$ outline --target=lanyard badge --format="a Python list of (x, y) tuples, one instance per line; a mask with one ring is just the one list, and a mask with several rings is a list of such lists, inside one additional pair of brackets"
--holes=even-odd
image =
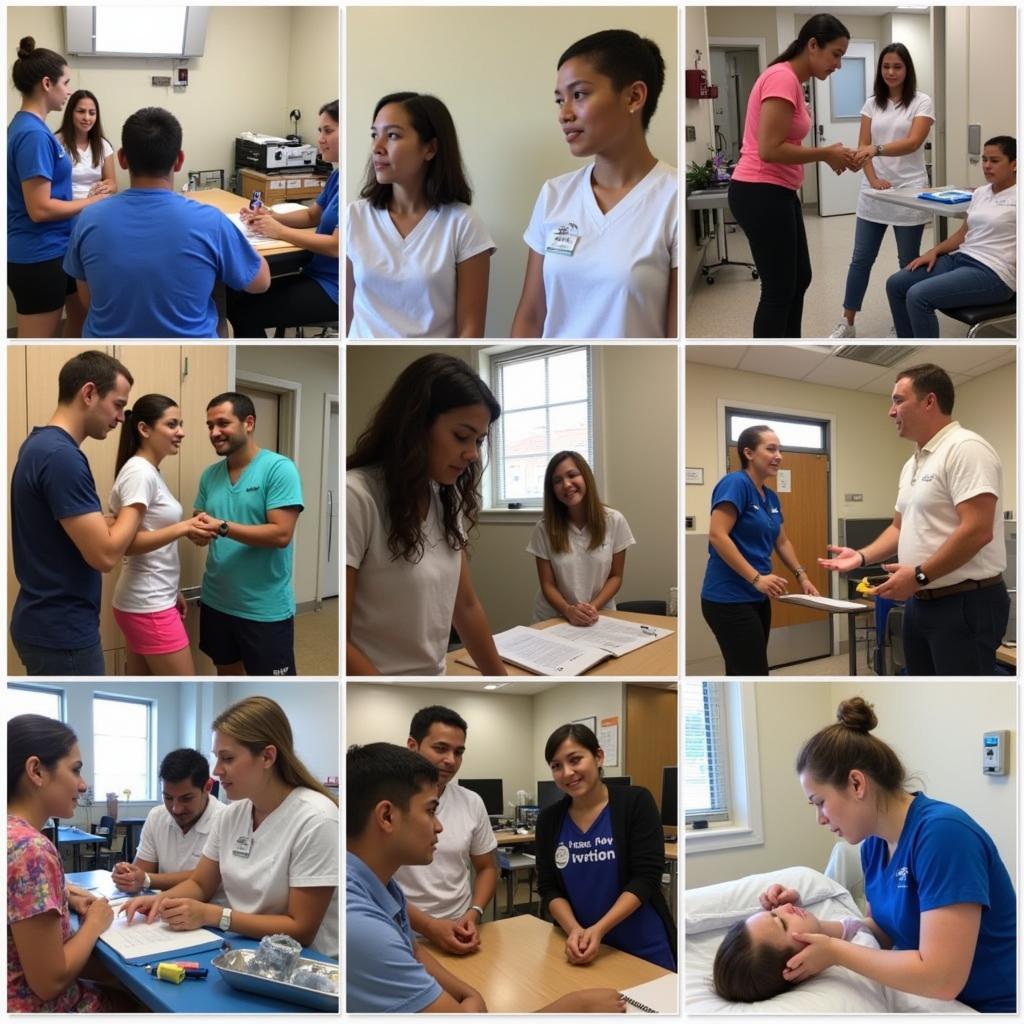
[(552, 229), (548, 235), (545, 250), (547, 254), (554, 254), (572, 256), (580, 238), (579, 229), (575, 223), (570, 222)]
[(251, 836), (240, 836), (236, 838), (232, 851), (232, 855), (238, 857), (247, 858), (251, 855), (253, 841)]

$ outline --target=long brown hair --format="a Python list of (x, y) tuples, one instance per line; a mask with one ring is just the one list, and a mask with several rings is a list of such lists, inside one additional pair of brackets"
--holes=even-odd
[(77, 147), (75, 126), (73, 121), (75, 108), (82, 98), (91, 99), (96, 110), (96, 119), (88, 134), (88, 139), (91, 150), (93, 167), (102, 167), (103, 159), (103, 145), (104, 136), (101, 122), (99, 102), (90, 90), (81, 89), (73, 93), (65, 107), (62, 121), (56, 133), (61, 140), (63, 146), (75, 164), (79, 163), (79, 152)]
[(552, 551), (562, 553), (569, 551), (569, 511), (566, 505), (558, 499), (554, 492), (553, 477), (558, 465), (567, 459), (573, 460), (584, 479), (586, 490), (584, 501), (585, 522), (590, 534), (588, 550), (594, 550), (604, 543), (606, 531), (605, 507), (600, 500), (594, 475), (586, 460), (577, 452), (568, 450), (556, 453), (549, 462), (545, 471), (543, 490), (544, 495), (543, 516), (544, 526)]
[(339, 800), (316, 780), (295, 753), (291, 726), (282, 708), (272, 699), (262, 696), (253, 696), (241, 700), (220, 713), (213, 722), (211, 729), (229, 734), (256, 757), (269, 745), (274, 745), (277, 751), (275, 767), (280, 778), (289, 786), (308, 788), (324, 795), (337, 805)]

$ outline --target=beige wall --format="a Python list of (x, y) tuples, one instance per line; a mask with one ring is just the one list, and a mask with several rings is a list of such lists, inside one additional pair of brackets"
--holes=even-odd
[(686, 887), (692, 888), (793, 865), (805, 865), (824, 871), (833, 843), (830, 832), (818, 825), (800, 789), (793, 765), (802, 743), (833, 720), (839, 701), (859, 694), (874, 705), (879, 724), (874, 734), (894, 748), (912, 779), (907, 787), (962, 808), (991, 835), (1016, 885), (1016, 760), (1011, 758), (1010, 777), (984, 777), (981, 771), (981, 734), (988, 730), (1009, 729), (1012, 748), (1017, 749), (1015, 687), (1013, 682), (954, 683), (943, 681), (893, 684), (879, 681), (862, 681), (851, 683), (756, 683), (759, 758), (765, 841), (761, 846), (686, 855)]
[[(283, 135), (292, 131), (288, 113), (296, 105), (303, 111), (298, 130), (306, 142), (316, 143), (317, 110), (325, 102), (339, 97), (339, 21), (336, 7), (221, 7), (210, 7), (204, 56), (188, 61), (190, 84), (184, 91), (150, 85), (152, 75), (171, 75), (171, 59), (149, 59), (68, 57), (72, 89), (87, 88), (97, 96), (104, 130), (116, 152), (120, 144), (121, 127), (129, 115), (144, 106), (161, 106), (173, 113), (182, 124), (185, 164), (174, 180), (179, 189), (187, 180), (187, 171), (223, 168), (226, 188), (234, 172), (234, 139), (246, 130)], [(31, 34), (37, 45), (63, 53), (65, 46), (63, 7), (7, 7), (7, 37), (12, 55), (21, 37)], [(21, 98), (7, 73), (8, 120), (20, 108)], [(116, 165), (118, 188), (128, 188), (128, 174)], [(46, 121), (51, 130), (59, 127), (62, 115), (54, 113)], [(14, 305), (8, 292), (8, 323), (14, 324)]]
[[(627, 553), (625, 579), (618, 600), (643, 599), (668, 600), (668, 589), (677, 583), (678, 541), (676, 502), (678, 357), (674, 346), (594, 345), (598, 458), (595, 470), (602, 500), (624, 514), (638, 543)], [(531, 621), (533, 602), (538, 586), (534, 559), (525, 550), (540, 512), (483, 515), (470, 553), (474, 584), (495, 632)], [(423, 347), (366, 345), (347, 347), (346, 451), (350, 451), (375, 407), (403, 367), (424, 353)], [(465, 346), (429, 349), (457, 356), (475, 365), (475, 348)]]
[(350, 200), (357, 196), (367, 166), (369, 129), (375, 103), (384, 94), (405, 90), (436, 94), (450, 109), (457, 127), (464, 162), (474, 189), (474, 203), (496, 242), (497, 251), (492, 261), (486, 334), (506, 338), (521, 290), (527, 254), (522, 237), (543, 181), (581, 166), (567, 151), (557, 126), (553, 95), (557, 57), (576, 40), (601, 29), (628, 28), (656, 41), (666, 64), (666, 83), (648, 137), (652, 151), (668, 164), (675, 164), (677, 151), (677, 15), (674, 7), (365, 7), (349, 7), (346, 22), (347, 67), (345, 164), (350, 169), (346, 193)]
[(1003, 510), (1017, 512), (1017, 439), (1019, 435), (1016, 387), (1016, 366), (1000, 368), (957, 387), (954, 414), (963, 426), (978, 433), (993, 445), (1001, 460), (1003, 471)]
[(602, 719), (616, 716), (619, 720), (619, 745), (617, 763), (612, 765), (606, 754), (606, 774), (613, 776), (626, 774), (624, 685), (620, 682), (594, 681), (563, 683), (539, 693), (533, 700), (534, 726), (532, 763), (542, 768), (538, 779), (548, 778), (544, 757), (545, 743), (553, 731), (562, 724), (586, 717), (596, 717), (598, 728)]
[(296, 601), (298, 606), (317, 598), (317, 575), (320, 558), (320, 511), (324, 504), (322, 471), (324, 424), (324, 398), (326, 394), (340, 396), (337, 349), (332, 346), (238, 346), (236, 350), (236, 376), (243, 376), (246, 371), (299, 383), (301, 387), (301, 401), (299, 415), (299, 446), (296, 461), (302, 481), (304, 508), (296, 529), (293, 580)]

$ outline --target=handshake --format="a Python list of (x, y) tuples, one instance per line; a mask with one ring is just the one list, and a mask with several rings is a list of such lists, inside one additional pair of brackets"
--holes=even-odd
[(840, 174), (847, 170), (856, 171), (861, 170), (865, 162), (875, 154), (874, 146), (870, 145), (861, 146), (857, 149), (851, 149), (840, 143), (835, 143), (824, 148), (824, 155), (823, 160), (834, 170), (836, 174)]
[(215, 519), (204, 512), (200, 512), (190, 519), (183, 521), (182, 526), (185, 530), (184, 536), (200, 547), (205, 547), (214, 539), (220, 535), (219, 530), (220, 520)]

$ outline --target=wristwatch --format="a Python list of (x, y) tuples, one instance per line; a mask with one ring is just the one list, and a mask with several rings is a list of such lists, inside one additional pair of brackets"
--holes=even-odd
[(221, 521), (218, 527), (218, 536), (224, 537), (228, 535), (229, 528), (229, 524), (227, 520)]
[(143, 888), (148, 889), (152, 888), (150, 875), (148, 873), (144, 873)]
[(877, 144), (875, 147), (875, 155), (879, 156), (883, 155), (884, 151), (884, 144)]
[(222, 911), (219, 923), (219, 927), (222, 931), (226, 931), (230, 930), (232, 911), (231, 907), (225, 907)]
[(919, 586), (925, 586), (931, 582), (928, 576), (924, 572), (921, 566), (919, 564), (914, 571), (914, 577)]

